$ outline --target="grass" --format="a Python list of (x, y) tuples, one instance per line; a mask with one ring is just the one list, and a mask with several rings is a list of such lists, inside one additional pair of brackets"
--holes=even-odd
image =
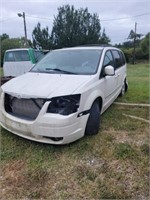
[(126, 94), (124, 98), (120, 99), (120, 101), (126, 102), (143, 103), (149, 103), (149, 92), (150, 92), (149, 88), (150, 82), (149, 76), (150, 72), (149, 64), (148, 63), (146, 64), (128, 65), (127, 78), (128, 76), (129, 90), (127, 94)]
[[(141, 107), (137, 107), (119, 106), (114, 104), (102, 115), (101, 122), (101, 127), (98, 134), (91, 137), (87, 137), (68, 145), (62, 146), (58, 146), (42, 144), (26, 140), (16, 136), (1, 128), (1, 176), (0, 174), (1, 188), (0, 197), (2, 200), (9, 199), (82, 199), (140, 199), (147, 200), (149, 197), (149, 126), (147, 123), (123, 116), (123, 114), (128, 114), (140, 117), (145, 119), (149, 119), (149, 112), (147, 108)], [(149, 103), (149, 79), (148, 74), (149, 70), (147, 64), (134, 65), (128, 65), (128, 70), (129, 92), (122, 98), (118, 98), (116, 101), (140, 103)]]

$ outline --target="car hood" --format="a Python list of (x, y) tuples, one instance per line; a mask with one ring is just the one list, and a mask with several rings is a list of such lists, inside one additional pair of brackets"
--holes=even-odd
[(56, 96), (75, 94), (76, 90), (78, 89), (88, 82), (91, 78), (91, 76), (85, 75), (73, 75), (59, 74), (55, 74), (35, 73), (30, 72), (23, 75), (13, 79), (9, 81), (2, 86), (2, 90), (6, 93), (11, 94), (9, 95), (15, 96), (19, 98), (50, 98)]

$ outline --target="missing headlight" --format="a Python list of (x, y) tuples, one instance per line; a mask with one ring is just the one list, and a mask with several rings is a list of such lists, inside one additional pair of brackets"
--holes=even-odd
[(67, 115), (77, 112), (79, 106), (80, 100), (80, 96), (82, 95), (78, 94), (76, 95), (72, 95), (57, 97), (52, 98), (47, 110), (48, 113), (52, 113), (64, 115)]

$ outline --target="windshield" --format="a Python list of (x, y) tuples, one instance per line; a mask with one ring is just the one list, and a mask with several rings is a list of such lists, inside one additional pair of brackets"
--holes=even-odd
[(49, 53), (40, 61), (32, 68), (31, 72), (46, 73), (54, 73), (61, 74), (59, 73), (70, 74), (95, 74), (97, 70), (100, 57), (101, 53), (101, 50), (94, 50), (96, 49), (88, 50), (81, 50), (77, 49), (75, 50), (59, 50), (53, 51)]
[(18, 51), (10, 51), (5, 53), (5, 60), (6, 62), (10, 62), (25, 61), (30, 61), (30, 59), (29, 54), (27, 50), (20, 50)]

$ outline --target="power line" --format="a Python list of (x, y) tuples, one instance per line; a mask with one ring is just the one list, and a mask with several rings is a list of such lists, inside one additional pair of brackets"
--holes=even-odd
[(36, 18), (41, 19), (50, 20), (51, 17), (48, 18), (44, 17), (39, 17), (41, 16), (37, 17), (39, 16), (34, 16), (26, 14), (27, 17)]
[[(149, 15), (150, 13), (145, 13), (141, 14), (133, 16), (121, 18), (107, 19), (100, 19), (101, 22), (114, 21), (122, 20), (126, 19), (130, 19), (135, 17), (139, 17), (147, 15)], [(26, 14), (27, 17), (40, 19), (49, 20), (53, 17), (46, 18), (48, 17), (35, 16)], [(14, 19), (14, 18), (18, 18), (16, 17), (11, 17), (13, 18), (9, 18), (2, 20), (0, 20), (0, 22), (2, 22)]]
[[(26, 14), (26, 17), (36, 18), (41, 19), (50, 20), (51, 16), (50, 18), (42, 17), (38, 16), (40, 17), (37, 16), (34, 16)], [(0, 20), (0, 22), (3, 22), (14, 19), (14, 18), (18, 18), (16, 17), (10, 17), (12, 18), (3, 19), (5, 20)]]
[[(134, 16), (121, 18), (109, 19), (103, 19), (99, 21), (114, 21), (117, 20), (115, 21), (119, 20), (130, 19), (130, 18), (139, 17), (147, 15), (149, 15), (150, 13), (145, 13), (137, 15)], [(26, 16), (33, 18), (37, 18), (41, 19), (50, 20), (51, 16), (50, 18), (42, 17), (38, 16), (40, 17), (36, 16), (28, 15), (26, 13)]]
[(0, 20), (0, 22), (3, 22), (14, 19), (15, 18), (19, 18), (17, 17), (10, 17), (12, 18), (3, 19), (5, 20)]
[(145, 15), (149, 15), (150, 13), (144, 13), (142, 14), (129, 17), (120, 18), (110, 19), (105, 19), (103, 20), (103, 19), (99, 21), (116, 21), (114, 20), (118, 21), (116, 20), (121, 20), (128, 19), (136, 17), (140, 17)]

